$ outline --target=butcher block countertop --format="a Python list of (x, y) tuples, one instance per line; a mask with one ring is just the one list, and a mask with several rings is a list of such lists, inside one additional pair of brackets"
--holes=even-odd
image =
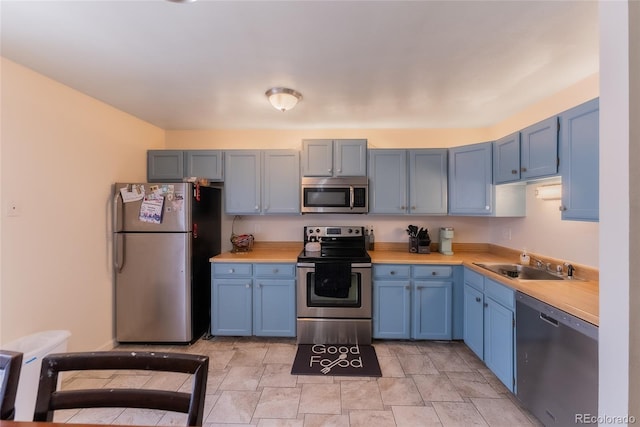
[[(373, 264), (406, 264), (463, 265), (494, 280), (531, 296), (593, 324), (599, 325), (599, 292), (598, 269), (573, 263), (576, 273), (576, 280), (528, 281), (508, 278), (472, 264), (476, 262), (495, 263), (517, 263), (519, 259), (519, 252), (511, 249), (495, 245), (465, 243), (453, 244), (454, 254), (450, 256), (439, 254), (435, 245), (430, 254), (421, 254), (409, 253), (406, 244), (394, 243), (376, 243), (375, 250), (369, 252)], [(241, 253), (226, 252), (211, 258), (211, 262), (281, 263), (294, 263), (303, 247), (301, 242), (256, 242), (252, 251)], [(531, 253), (530, 255), (555, 265), (565, 261), (544, 256), (540, 254)]]

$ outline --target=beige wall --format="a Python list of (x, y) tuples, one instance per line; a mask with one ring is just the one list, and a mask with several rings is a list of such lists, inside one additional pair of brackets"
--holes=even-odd
[[(527, 250), (591, 266), (598, 267), (598, 223), (564, 221), (560, 219), (559, 203), (538, 201), (534, 198), (535, 185), (530, 185), (527, 194), (527, 217), (514, 219), (450, 217), (360, 216), (337, 217), (313, 216), (282, 217), (246, 216), (236, 224), (236, 232), (243, 231), (253, 233), (257, 240), (300, 240), (302, 227), (312, 222), (327, 225), (347, 222), (354, 225), (373, 225), (379, 241), (401, 242), (406, 240), (405, 228), (409, 224), (422, 225), (430, 230), (432, 240), (437, 240), (437, 231), (442, 225), (456, 228), (454, 242), (490, 242), (517, 249), (527, 248)], [(167, 148), (182, 149), (300, 149), (302, 138), (366, 138), (370, 148), (394, 148), (449, 147), (496, 139), (518, 130), (598, 96), (598, 74), (585, 79), (551, 97), (543, 100), (489, 128), (474, 129), (340, 129), (272, 130), (243, 130), (167, 131)], [(231, 235), (231, 218), (227, 217), (223, 222), (223, 236)], [(223, 240), (223, 249), (231, 249), (226, 236)]]
[[(112, 184), (117, 180), (145, 180), (146, 149), (164, 147), (164, 131), (3, 58), (1, 68), (1, 207), (0, 223), (1, 243), (0, 274), (0, 344), (37, 331), (53, 329), (68, 329), (73, 333), (68, 345), (71, 350), (93, 350), (111, 346), (113, 337), (113, 321), (109, 205)], [(19, 216), (10, 217), (5, 214), (10, 204), (17, 205)]]

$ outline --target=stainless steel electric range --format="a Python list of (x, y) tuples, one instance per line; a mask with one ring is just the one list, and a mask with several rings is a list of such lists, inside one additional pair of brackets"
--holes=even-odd
[(371, 259), (366, 250), (364, 227), (358, 226), (305, 226), (304, 231), (304, 239), (305, 247), (298, 257), (297, 268), (297, 342), (301, 344), (371, 344), (372, 334), (372, 286)]

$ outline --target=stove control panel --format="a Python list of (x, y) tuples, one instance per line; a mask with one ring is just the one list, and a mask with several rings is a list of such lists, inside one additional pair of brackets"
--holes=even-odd
[(351, 238), (364, 236), (364, 227), (360, 226), (305, 226), (304, 229), (305, 236), (303, 241), (308, 242), (321, 241), (325, 238)]

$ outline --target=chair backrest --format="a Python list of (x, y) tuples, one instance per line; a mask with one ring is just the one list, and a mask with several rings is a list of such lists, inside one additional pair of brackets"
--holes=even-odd
[(23, 356), (24, 353), (0, 350), (0, 420), (13, 420), (15, 413), (15, 402)]
[[(34, 421), (52, 421), (54, 410), (105, 407), (142, 408), (188, 413), (187, 426), (202, 425), (209, 359), (207, 356), (178, 353), (124, 351), (108, 351), (106, 352), (91, 352), (51, 354), (43, 358), (34, 416)], [(167, 390), (122, 388), (118, 389), (109, 388), (82, 390), (57, 390), (58, 373), (65, 371), (106, 370), (122, 370), (120, 369), (187, 373), (193, 375), (192, 389), (190, 393)]]

